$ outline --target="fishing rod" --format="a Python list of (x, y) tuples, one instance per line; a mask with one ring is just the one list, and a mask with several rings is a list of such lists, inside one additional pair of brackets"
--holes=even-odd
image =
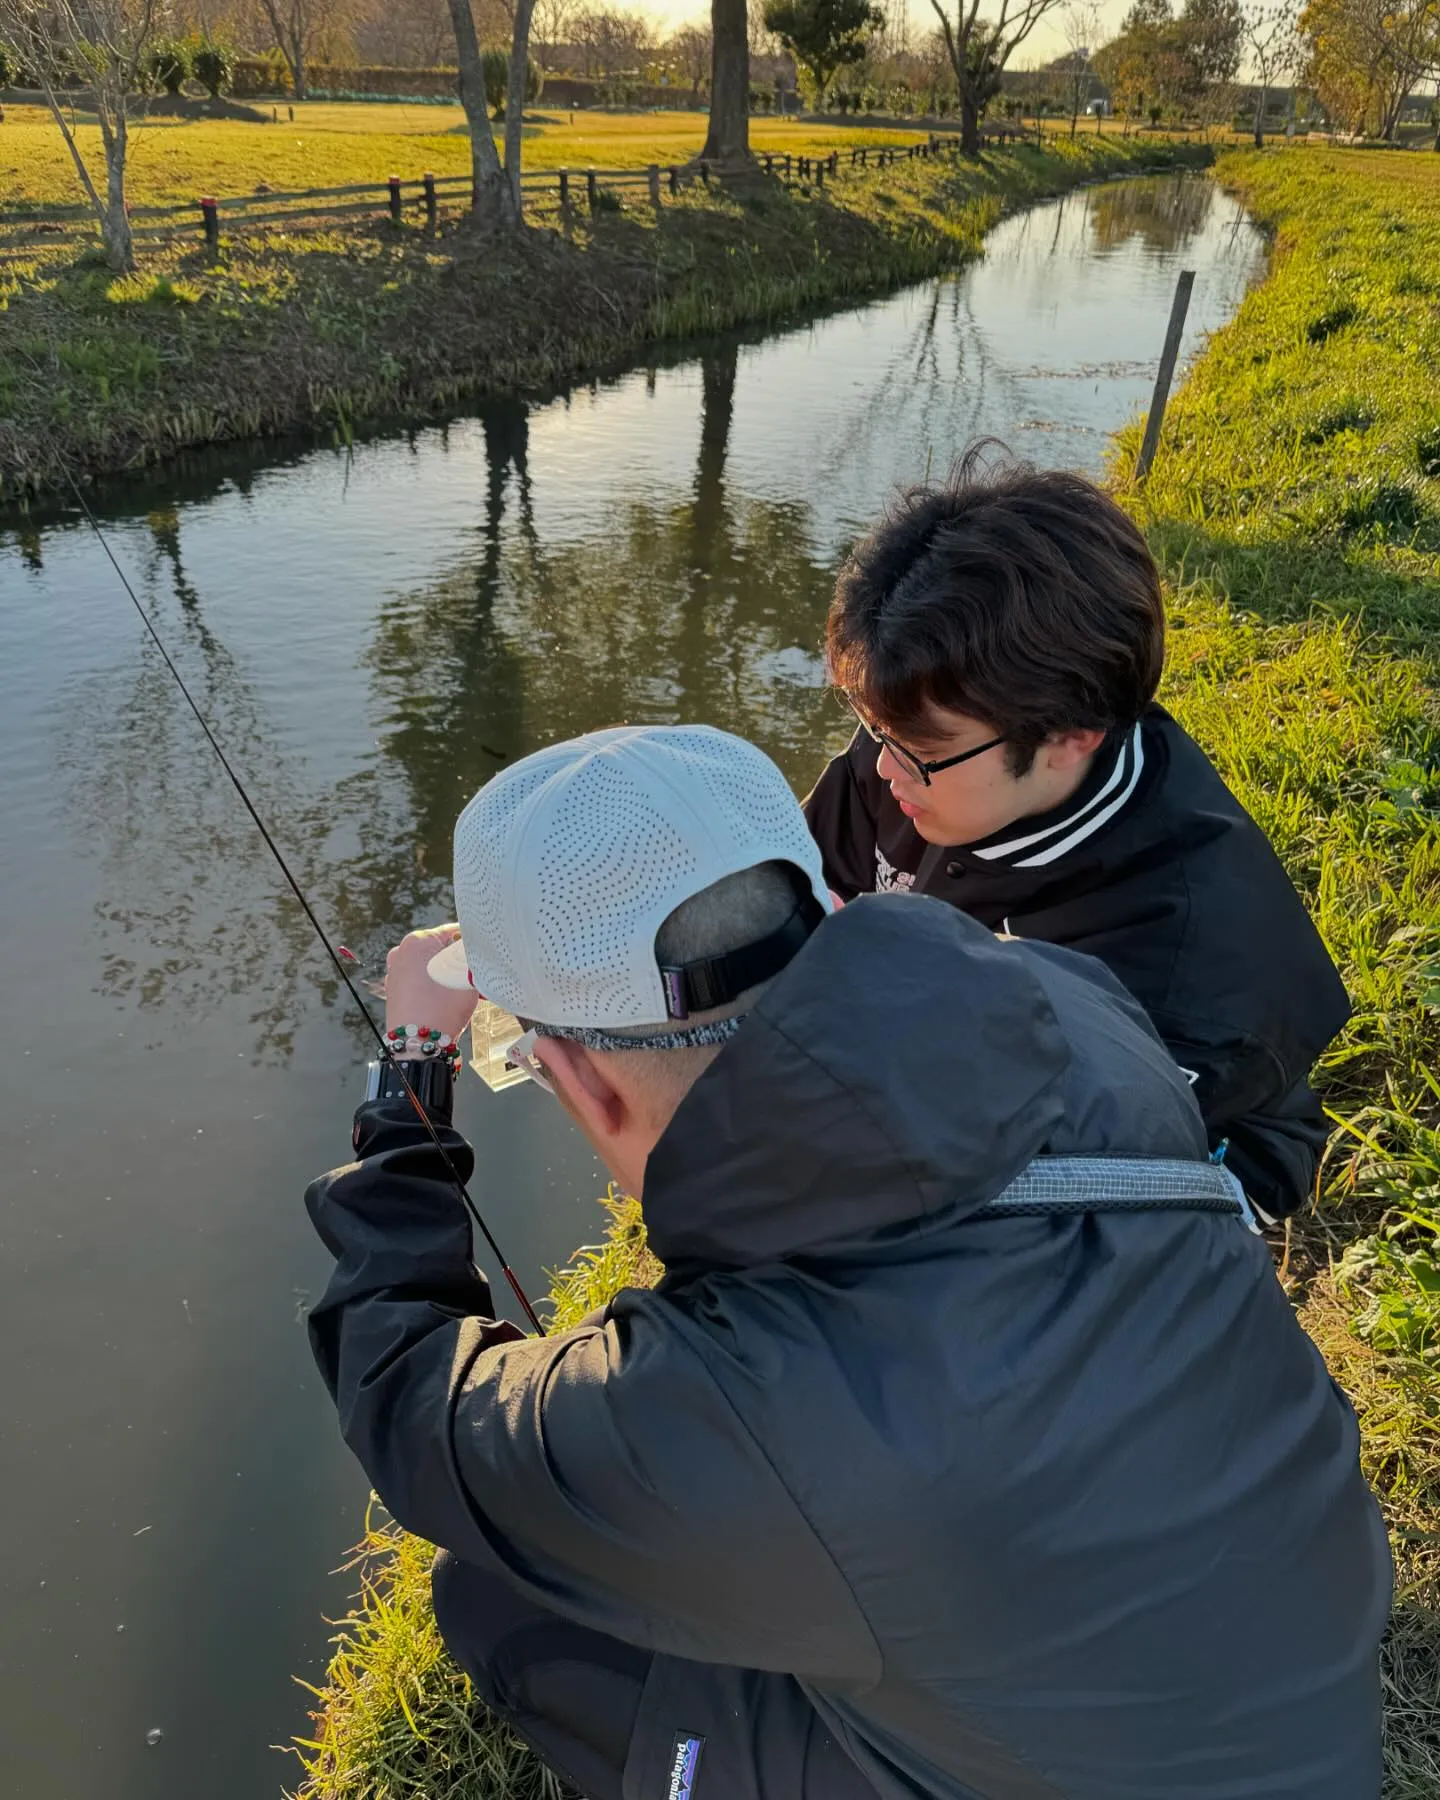
[(208, 723), (114, 553), (72, 472), (66, 469), (67, 479), (82, 513), (222, 767), (236, 791), (380, 1049), (381, 1058), (395, 1068), (412, 1107), (439, 1152), (453, 1184), (492, 1253), (529, 1324), (543, 1337), (545, 1329), (472, 1197), (449, 1152), (406, 1075), (403, 1062), (398, 1059), (357, 989), (345, 964), (319, 920), (293, 872)]

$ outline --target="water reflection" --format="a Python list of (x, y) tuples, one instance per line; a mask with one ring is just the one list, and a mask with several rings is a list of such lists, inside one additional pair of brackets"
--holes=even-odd
[(1101, 187), (1089, 195), (1086, 211), (1092, 244), (1098, 253), (1110, 252), (1134, 240), (1156, 254), (1171, 255), (1189, 249), (1211, 219), (1213, 200), (1207, 183), (1196, 181), (1170, 181), (1157, 178)]

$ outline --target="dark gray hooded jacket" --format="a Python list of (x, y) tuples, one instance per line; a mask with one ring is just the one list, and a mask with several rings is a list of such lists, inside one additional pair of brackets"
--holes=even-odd
[(668, 1276), (655, 1292), (624, 1291), (597, 1322), (553, 1339), (514, 1341), (471, 1263), (468, 1218), (421, 1131), (393, 1101), (361, 1109), (355, 1163), (314, 1183), (308, 1204), (339, 1265), (310, 1330), (348, 1442), (399, 1521), (569, 1618), (663, 1653), (792, 1674), (883, 1796), (899, 1800), (1374, 1800), (1380, 1790), (1378, 1644), (1389, 1600), (1389, 1551), (1357, 1462), (1357, 1425), (1276, 1282), (1265, 1245), (1232, 1216), (1184, 1211), (975, 1218), (1030, 1160), (1049, 1154), (1204, 1159), (1207, 1137), (1187, 1085), (1136, 1004), (1096, 962), (1047, 946), (1002, 941), (942, 902), (864, 898), (823, 924), (684, 1101), (647, 1166), (644, 1217)]

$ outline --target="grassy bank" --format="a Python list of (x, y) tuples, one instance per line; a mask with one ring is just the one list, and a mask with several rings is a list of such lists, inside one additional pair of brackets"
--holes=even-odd
[[(1088, 138), (989, 154), (977, 163), (944, 158), (848, 172), (820, 192), (789, 190), (761, 178), (739, 195), (693, 189), (657, 213), (640, 202), (537, 226), (513, 244), (480, 244), (454, 223), (432, 238), (420, 227), (375, 223), (352, 229), (235, 238), (213, 263), (193, 245), (152, 252), (141, 275), (117, 281), (103, 270), (50, 263), (0, 271), (0, 502), (60, 486), (68, 469), (87, 476), (139, 468), (182, 447), (319, 426), (346, 437), (365, 415), (444, 409), (480, 392), (540, 388), (624, 359), (643, 344), (731, 326), (772, 323), (925, 277), (972, 255), (1002, 210), (1100, 176), (1207, 157), (1203, 147)], [(208, 130), (261, 133), (267, 128), (225, 125)]]
[[(1117, 488), (1144, 521), (1165, 570), (1173, 625), (1166, 695), (1272, 838), (1309, 899), (1355, 998), (1355, 1019), (1325, 1061), (1320, 1083), (1338, 1124), (1315, 1207), (1277, 1247), (1283, 1280), (1360, 1417), (1366, 1471), (1383, 1501), (1397, 1560), (1397, 1601), (1386, 1661), (1388, 1800), (1432, 1800), (1440, 1790), (1440, 1052), (1440, 710), (1434, 686), (1440, 643), (1440, 473), (1425, 448), (1440, 425), (1440, 165), (1419, 160), (1308, 151), (1227, 157), (1218, 170), (1277, 231), (1273, 274), (1210, 346), (1175, 403), (1162, 455), (1143, 494), (1117, 473)], [(380, 1533), (368, 1545), (364, 1594), (341, 1633), (306, 1757), (306, 1800), (550, 1800), (554, 1792), (524, 1750), (477, 1719), (463, 1680), (443, 1656), (428, 1609), (428, 1551)], [(571, 1320), (617, 1285), (649, 1277), (633, 1211), (624, 1211), (606, 1245), (557, 1286), (556, 1322)], [(1124, 436), (1116, 469), (1133, 462), (1134, 434)]]

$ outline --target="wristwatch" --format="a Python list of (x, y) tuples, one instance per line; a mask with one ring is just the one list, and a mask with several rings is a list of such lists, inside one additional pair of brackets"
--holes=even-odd
[(389, 1057), (368, 1063), (365, 1101), (407, 1098), (406, 1082), (427, 1113), (449, 1123), (453, 1102), (453, 1079), (449, 1058), (438, 1057), (398, 1061)]

